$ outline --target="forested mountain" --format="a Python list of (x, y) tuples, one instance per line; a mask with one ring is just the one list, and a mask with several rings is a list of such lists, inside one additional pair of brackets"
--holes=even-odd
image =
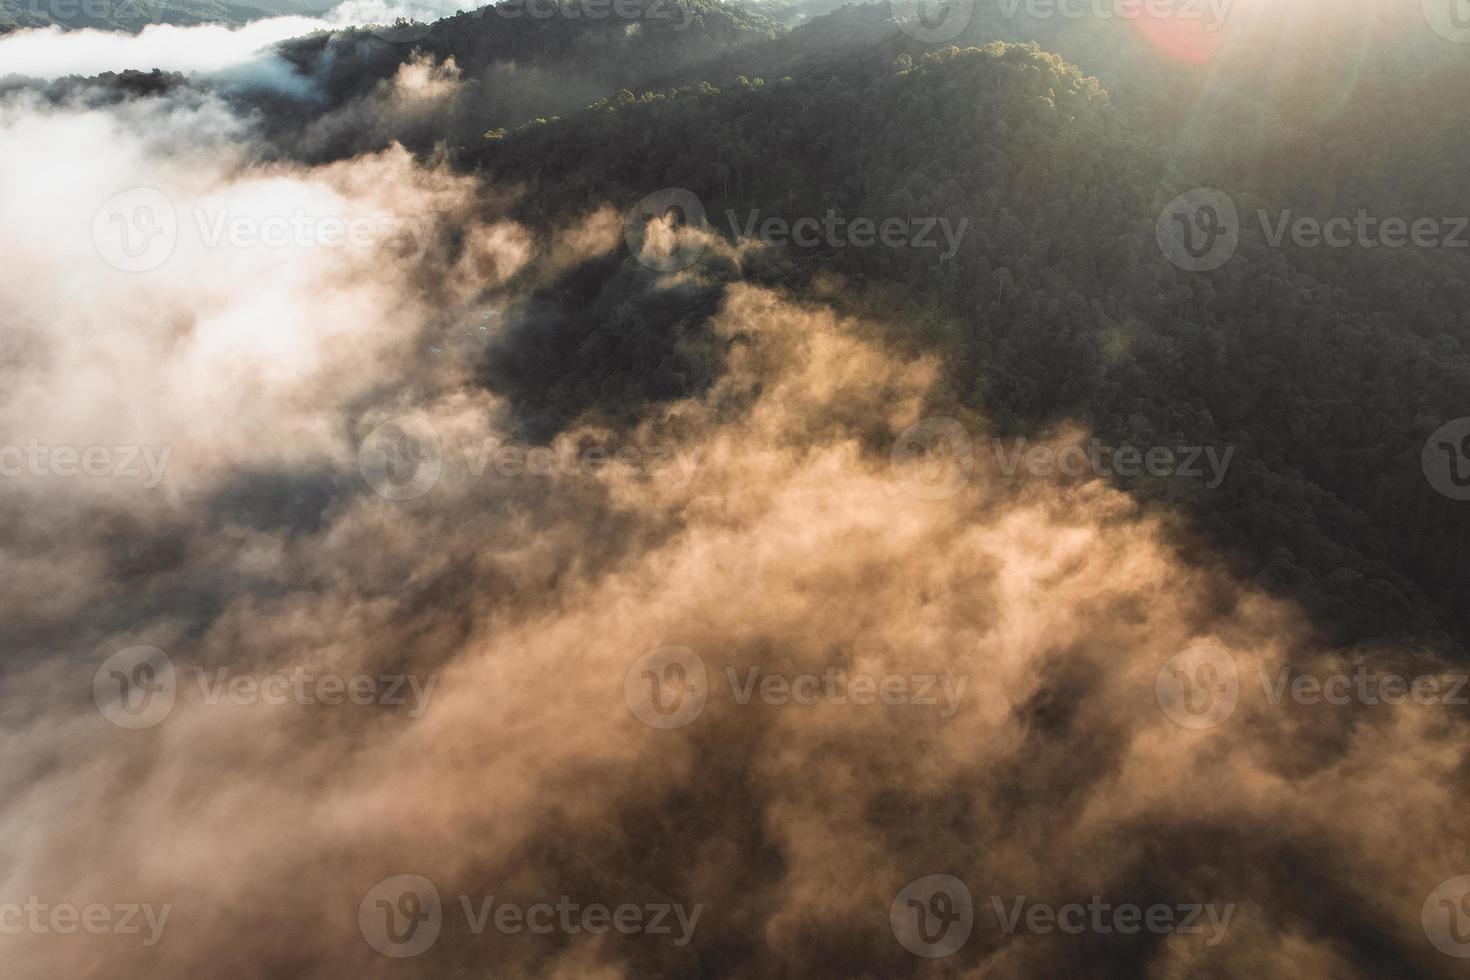
[[(985, 977), (989, 980), (1453, 980), (1470, 958), (1470, 304), (1470, 9), (1460, 0), (510, 0), (468, 11), (461, 0), (345, 0), (322, 18), (282, 18), (188, 0), (146, 10), (213, 24), (124, 31), (17, 30), (0, 37), (0, 370), (0, 971), (6, 980), (483, 980)], [(26, 0), (25, 15), (81, 8), (110, 28), (108, 0)]]
[[(311, 82), (320, 100), (304, 105), (287, 98), (270, 101), (265, 119), (280, 140), (292, 141), (292, 153), (305, 158), (336, 159), (395, 139), (424, 148), (442, 140), (474, 142), (487, 130), (576, 109), (622, 86), (662, 88), (702, 73), (710, 60), (774, 36), (780, 28), (765, 16), (712, 0), (621, 0), (632, 17), (588, 17), (574, 4), (545, 3), (537, 8), (515, 0), (452, 16), (423, 27), (425, 36), (410, 45), (386, 41), (371, 30), (353, 30), (319, 35), (282, 45), (282, 57)], [(413, 129), (331, 125), (332, 114), (349, 116), (377, 93), (411, 56), (452, 63), (464, 86), (452, 104), (437, 111), (415, 113)], [(327, 124), (302, 136), (298, 129), (304, 111), (308, 123), (325, 115)]]
[[(610, 102), (553, 124), (527, 126), (464, 155), (494, 177), (530, 180), (529, 212), (611, 194), (631, 203), (652, 187), (686, 187), (698, 193), (714, 223), (727, 235), (726, 209), (794, 218), (802, 215), (943, 216), (972, 226), (951, 263), (913, 249), (786, 250), (788, 282), (819, 268), (840, 270), (875, 301), (897, 308), (885, 322), (945, 348), (956, 399), (1018, 432), (1077, 417), (1117, 444), (1238, 446), (1238, 468), (1218, 491), (1169, 480), (1133, 488), (1183, 506), (1213, 542), (1237, 553), (1243, 570), (1305, 602), (1341, 642), (1399, 630), (1466, 637), (1470, 600), (1458, 558), (1470, 541), (1457, 509), (1425, 484), (1416, 459), (1428, 434), (1470, 399), (1470, 265), (1463, 249), (1275, 249), (1255, 226), (1230, 264), (1212, 273), (1181, 273), (1156, 249), (1150, 229), (1167, 200), (1159, 188), (1223, 187), (1245, 211), (1449, 215), (1469, 196), (1467, 127), (1417, 129), (1414, 114), (1386, 112), (1386, 103), (1415, 105), (1415, 83), (1361, 92), (1330, 120), (1307, 132), (1285, 126), (1259, 145), (1266, 164), (1252, 173), (1232, 164), (1237, 130), (1220, 131), (1218, 146), (1173, 147), (1190, 136), (1189, 124), (1149, 127), (1114, 103), (1104, 85), (1036, 48), (992, 46), (920, 57), (911, 67), (899, 35), (810, 76), (727, 84), (720, 90)], [(1342, 147), (1382, 121), (1398, 132), (1373, 159), (1350, 156)], [(1422, 85), (1470, 84), (1464, 67)]]
[(231, 0), (0, 0), (0, 34), (19, 29), (52, 27), (67, 30), (86, 29), (135, 33), (151, 25), (183, 26), (210, 23), (239, 25), (266, 17), (290, 14), (313, 15), (327, 9), (331, 3), (308, 0), (252, 0), (248, 3)]
[[(1093, 55), (1094, 77), (1034, 44), (932, 45), (898, 29), (886, 4), (852, 5), (784, 32), (759, 16), (695, 1), (687, 33), (674, 21), (506, 20), (489, 10), (442, 20), (413, 50), (455, 64), (467, 83), (461, 94), (412, 128), (357, 127), (302, 151), (283, 128), (285, 151), (328, 157), (401, 140), (424, 154), (442, 146), (460, 168), (528, 187), (516, 214), (534, 222), (609, 199), (630, 204), (659, 187), (693, 190), (719, 234), (737, 236), (725, 212), (787, 219), (824, 214), (940, 218), (970, 228), (945, 262), (937, 249), (781, 248), (743, 273), (799, 289), (817, 269), (846, 276), (845, 302), (855, 311), (882, 310), (896, 335), (943, 351), (955, 402), (1011, 432), (1032, 434), (1071, 418), (1119, 444), (1237, 447), (1231, 478), (1217, 490), (1178, 480), (1126, 481), (1132, 491), (1183, 508), (1192, 530), (1235, 557), (1242, 572), (1305, 603), (1336, 642), (1407, 636), (1460, 646), (1470, 634), (1470, 589), (1458, 567), (1470, 533), (1454, 506), (1426, 485), (1416, 459), (1428, 434), (1470, 399), (1467, 250), (1274, 247), (1267, 234), (1278, 214), (1453, 216), (1470, 200), (1468, 108), (1442, 95), (1470, 88), (1470, 66), (1411, 34), (1357, 50), (1349, 70), (1308, 73), (1300, 68), (1343, 37), (1295, 33), (1272, 20), (1251, 34), (1308, 52), (1293, 68), (1263, 73), (1260, 52), (1233, 46), (1217, 61), (1194, 65), (1157, 51), (1124, 24), (1037, 21), (1034, 32)], [(1169, 199), (1199, 186), (1225, 190), (1244, 215), (1239, 252), (1220, 270), (1197, 273), (1174, 268), (1154, 243), (1153, 224)], [(370, 95), (409, 55), (403, 48), (350, 32), (294, 44), (288, 56), (327, 93), (318, 122)], [(582, 376), (575, 359), (624, 344), (644, 352), (685, 334), (648, 323), (646, 337), (584, 319), (587, 337), (562, 336), (557, 358), (526, 369)], [(963, 37), (1023, 36), (1031, 26), (978, 11)], [(599, 391), (541, 375), (531, 380), (565, 394), (567, 413), (598, 401)]]

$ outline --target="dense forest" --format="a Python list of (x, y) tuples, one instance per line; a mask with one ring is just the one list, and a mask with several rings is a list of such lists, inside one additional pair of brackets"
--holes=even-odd
[[(0, 606), (0, 929), (5, 980), (368, 980), (830, 978), (1451, 980), (1470, 958), (1470, 335), (1470, 42), (1440, 0), (1157, 0), (1141, 19), (1134, 0), (501, 0), (353, 0), (285, 22), (216, 0), (146, 1), (150, 25), (42, 17), (73, 0), (0, 0), (2, 16), (0, 67)], [(128, 908), (149, 932), (71, 928)]]
[[(919, 248), (775, 249), (738, 273), (801, 291), (817, 269), (844, 277), (843, 305), (879, 315), (900, 340), (944, 351), (954, 409), (981, 413), (1004, 434), (1036, 435), (1070, 419), (1119, 444), (1237, 447), (1229, 480), (1215, 490), (1184, 480), (1124, 479), (1129, 490), (1182, 511), (1190, 534), (1231, 555), (1242, 573), (1305, 604), (1334, 643), (1403, 639), (1462, 649), (1470, 634), (1470, 584), (1460, 570), (1470, 522), (1426, 483), (1418, 459), (1427, 436), (1470, 401), (1470, 248), (1300, 248), (1270, 240), (1275, 215), (1449, 217), (1470, 203), (1470, 109), (1442, 95), (1470, 87), (1470, 62), (1418, 37), (1352, 23), (1322, 34), (1272, 20), (1204, 66), (1167, 56), (1122, 24), (1008, 20), (984, 5), (955, 44), (916, 41), (885, 4), (851, 5), (783, 27), (782, 18), (701, 0), (681, 1), (667, 19), (506, 18), (491, 7), (439, 21), (411, 47), (352, 30), (293, 43), (286, 57), (321, 86), (317, 102), (270, 101), (268, 117), (279, 153), (322, 161), (401, 141), (422, 155), (444, 153), (461, 169), (527, 188), (516, 216), (540, 225), (611, 199), (628, 206), (660, 187), (694, 191), (716, 233), (737, 238), (726, 212), (788, 219), (824, 214), (969, 222), (955, 255)], [(562, 326), (555, 360), (521, 356), (520, 390), (544, 389), (563, 405), (536, 408), (541, 422), (596, 407), (615, 412), (632, 384), (669, 397), (714, 375), (717, 352), (688, 311), (620, 310), (615, 277), (589, 315)], [(1238, 252), (1220, 269), (1192, 273), (1172, 266), (1155, 243), (1154, 222), (1170, 199), (1200, 186), (1224, 190), (1243, 215)], [(427, 119), (362, 123), (364, 108), (410, 58), (454, 63), (465, 87)], [(1309, 52), (1275, 71), (1262, 67), (1267, 44)], [(680, 384), (659, 376), (672, 358)], [(486, 378), (507, 378), (503, 360)], [(1420, 111), (1433, 96), (1443, 113)]]
[[(706, 0), (644, 0), (631, 17), (586, 17), (563, 0), (557, 16), (528, 16), (512, 3), (478, 9), (429, 24), (407, 44), (367, 29), (324, 32), (282, 45), (282, 59), (313, 87), (311, 96), (247, 89), (231, 93), (282, 156), (321, 163), (400, 142), (424, 158), (443, 155), (461, 170), (525, 188), (514, 214), (539, 227), (610, 200), (627, 207), (658, 188), (686, 188), (699, 197), (712, 230), (734, 240), (748, 214), (789, 221), (821, 214), (967, 223), (956, 248), (774, 248), (723, 274), (805, 291), (817, 270), (843, 278), (837, 301), (852, 313), (872, 313), (901, 342), (943, 352), (953, 412), (978, 412), (1003, 435), (1041, 435), (1070, 419), (1117, 444), (1236, 447), (1235, 464), (1223, 486), (1141, 477), (1121, 484), (1188, 517), (1179, 531), (1233, 557), (1239, 572), (1303, 603), (1335, 643), (1404, 640), (1463, 650), (1470, 637), (1470, 583), (1460, 570), (1470, 523), (1425, 481), (1418, 459), (1426, 437), (1470, 402), (1470, 248), (1305, 248), (1271, 241), (1274, 215), (1452, 217), (1470, 204), (1470, 106), (1443, 93), (1470, 90), (1470, 64), (1448, 45), (1395, 29), (1391, 7), (1326, 32), (1297, 30), (1280, 11), (1203, 65), (1158, 50), (1123, 23), (1014, 18), (982, 4), (952, 44), (918, 41), (887, 4), (740, 7)], [(624, 254), (625, 270), (572, 270), (564, 297), (536, 301), (579, 312), (546, 337), (538, 306), (516, 312), (485, 379), (534, 399), (538, 433), (592, 409), (628, 418), (644, 395), (671, 398), (716, 376), (720, 351), (703, 333), (712, 302), (703, 293), (665, 309), (623, 308), (618, 299), (620, 277), (647, 275)], [(1200, 186), (1223, 190), (1243, 216), (1238, 251), (1221, 268), (1197, 273), (1174, 267), (1156, 245), (1153, 225), (1169, 200)], [(460, 83), (452, 97), (407, 117), (376, 110), (405, 64), (449, 65)], [(61, 80), (41, 90), (58, 102), (111, 89), (121, 97), (200, 84), (178, 76), (130, 72), (97, 80)], [(1296, 59), (1268, 65), (1271, 48), (1299, 48)]]
[(254, 2), (237, 2), (233, 0), (0, 0), (0, 34), (28, 28), (55, 28), (67, 30), (94, 30), (136, 33), (155, 25), (187, 26), (214, 23), (239, 25), (268, 16), (317, 13), (330, 5), (308, 0), (258, 0)]

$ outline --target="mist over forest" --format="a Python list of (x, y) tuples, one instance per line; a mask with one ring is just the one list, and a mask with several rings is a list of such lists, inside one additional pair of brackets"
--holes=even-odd
[(1470, 11), (1461, 0), (926, 0), (837, 4), (828, 0), (344, 0), (0, 0), (0, 730), (0, 973), (15, 980), (722, 977), (1461, 978), (1470, 948), (1470, 102)]

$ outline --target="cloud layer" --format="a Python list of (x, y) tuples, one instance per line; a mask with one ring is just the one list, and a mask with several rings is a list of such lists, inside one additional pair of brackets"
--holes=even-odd
[[(1165, 523), (1097, 480), (1006, 479), (985, 453), (894, 452), (947, 409), (934, 361), (885, 348), (870, 326), (808, 302), (728, 280), (745, 255), (710, 241), (705, 264), (656, 276), (628, 256), (612, 207), (536, 230), (501, 217), (509, 193), (390, 150), (319, 168), (254, 163), (249, 129), (210, 100), (177, 99), (99, 110), (5, 102), (0, 120), (0, 232), (12, 260), (0, 273), (5, 347), (0, 444), (170, 450), (161, 479), (60, 474), (56, 460), (3, 480), (6, 661), (0, 698), (0, 902), (170, 906), (159, 940), (24, 930), (4, 937), (11, 977), (880, 976), (1384, 976), (1454, 976), (1461, 965), (1427, 938), (1424, 903), (1439, 883), (1467, 872), (1465, 711), (1443, 705), (1273, 704), (1259, 671), (1352, 669), (1316, 646), (1295, 611), (1174, 552)], [(476, 381), (547, 309), (532, 296), (568, 269), (613, 261), (651, 295), (698, 286), (720, 296), (707, 330), (722, 367), (707, 391), (655, 404), (629, 425), (592, 412), (533, 447), (514, 423), (536, 393), (492, 394)], [(1029, 901), (1232, 906), (1225, 934), (1004, 932), (993, 907)], [(473, 929), (460, 902), (699, 906), (689, 943), (651, 932)], [(894, 899), (914, 879), (953, 875), (973, 896), (975, 929), (960, 950), (932, 963), (903, 947), (889, 919)], [(94, 697), (94, 673), (108, 656), (144, 645), (166, 653), (177, 680), (171, 711), (151, 727), (120, 728)], [(432, 881), (444, 907), (437, 941), (413, 958), (383, 956), (364, 925), (375, 885), (404, 873)], [(1175, 655), (1205, 645), (1228, 650), (1240, 681), (1229, 717), (1195, 728), (1160, 691)], [(414, 679), (405, 703), (311, 692), (273, 705), (248, 687), (294, 675)], [(844, 697), (741, 696), (748, 678), (842, 677)], [(395, 83), (404, 109), (454, 83), (446, 66), (417, 65)], [(905, 697), (855, 704), (858, 677), (905, 679)], [(142, 272), (116, 268), (149, 257), (170, 212), (176, 227), (167, 257)], [(157, 194), (145, 221), (108, 203), (143, 186)], [(640, 701), (678, 678), (703, 707)], [(1380, 651), (1374, 667), (1424, 673), (1410, 651)], [(954, 420), (982, 447), (984, 419)], [(335, 245), (334, 221), (365, 235)]]

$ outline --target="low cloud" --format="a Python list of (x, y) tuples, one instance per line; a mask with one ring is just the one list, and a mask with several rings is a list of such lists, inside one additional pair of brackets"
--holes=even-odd
[[(1167, 523), (1095, 477), (1011, 480), (983, 453), (949, 495), (918, 494), (895, 443), (944, 405), (939, 363), (873, 341), (873, 326), (787, 295), (729, 280), (743, 256), (710, 239), (702, 263), (657, 276), (624, 254), (608, 210), (534, 230), (503, 218), (504, 192), (390, 149), (322, 167), (254, 163), (249, 130), (210, 105), (154, 104), (176, 129), (135, 130), (113, 110), (45, 109), (14, 100), (0, 114), (0, 227), (13, 262), (0, 274), (7, 351), (0, 442), (170, 445), (173, 457), (159, 488), (36, 475), (4, 480), (3, 557), (19, 584), (7, 592), (0, 781), (0, 901), (171, 905), (159, 942), (26, 931), (7, 937), (7, 968), (16, 976), (438, 977), (490, 970), (512, 976), (917, 976), (931, 968), (893, 938), (889, 907), (908, 882), (938, 872), (961, 879), (983, 913), (992, 894), (1041, 902), (1235, 903), (1224, 937), (1008, 935), (983, 920), (941, 969), (990, 975), (1296, 976), (1305, 962), (1342, 977), (1455, 975), (1456, 963), (1426, 940), (1420, 909), (1437, 884), (1467, 870), (1465, 715), (1439, 707), (1295, 710), (1242, 683), (1232, 715), (1209, 728), (1183, 728), (1160, 703), (1160, 674), (1178, 653), (1204, 643), (1229, 650), (1240, 672), (1342, 659), (1319, 648), (1296, 610), (1174, 552)], [(701, 391), (651, 400), (630, 423), (594, 410), (557, 426), (552, 444), (669, 448), (693, 473), (612, 461), (591, 469), (469, 468), (458, 448), (521, 439), (511, 422), (538, 393), (487, 391), (478, 357), (536, 340), (519, 318), (553, 316), (535, 294), (569, 269), (611, 264), (632, 309), (657, 311), (666, 290), (707, 290), (717, 298), (702, 339), (720, 353), (717, 374)], [(782, 703), (726, 696), (725, 672), (968, 678), (950, 714), (905, 703)], [(462, 895), (528, 908), (542, 902), (701, 908), (685, 945), (653, 933), (473, 930), (457, 912)], [(351, 249), (311, 241), (272, 248), (200, 241), (193, 210), (248, 216), (414, 217), (416, 232)], [(434, 695), (422, 713), (385, 703), (202, 698), (194, 674), (414, 677)], [(185, 218), (169, 258), (141, 273), (109, 266), (94, 220), (114, 195), (148, 184)], [(112, 724), (94, 701), (94, 672), (109, 655), (156, 647), (183, 677), (166, 718), (135, 731)], [(426, 878), (444, 901), (442, 931), (416, 957), (385, 958), (366, 935), (360, 908), (375, 885), (398, 874)], [(700, 713), (675, 729), (650, 726), (630, 705), (630, 668), (665, 646), (690, 650), (711, 678)], [(193, 120), (215, 120), (213, 139), (188, 143)], [(446, 68), (420, 64), (426, 86), (449, 84)], [(1414, 651), (1383, 650), (1380, 663), (1414, 660)], [(950, 466), (938, 449), (919, 466)]]

